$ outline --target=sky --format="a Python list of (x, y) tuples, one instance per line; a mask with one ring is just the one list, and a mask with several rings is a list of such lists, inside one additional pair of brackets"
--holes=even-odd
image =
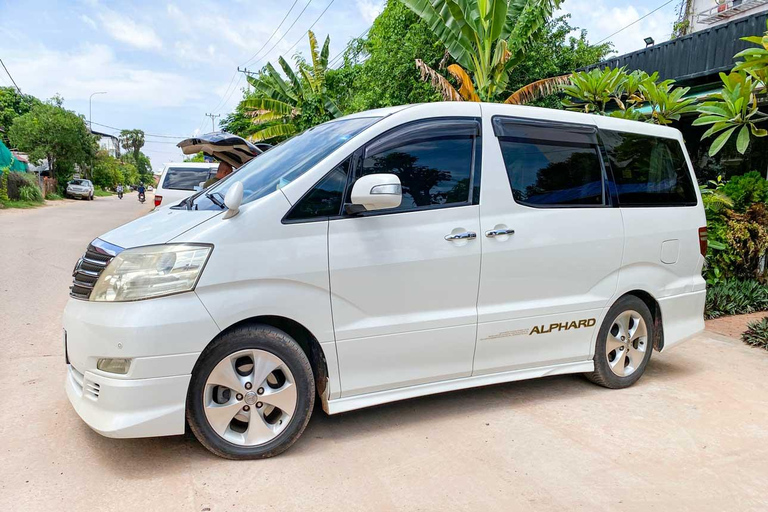
[[(46, 99), (60, 93), (65, 107), (92, 119), (94, 130), (115, 134), (120, 129), (140, 128), (147, 133), (145, 151), (157, 171), (166, 162), (181, 161), (183, 156), (175, 144), (183, 138), (212, 131), (210, 113), (224, 116), (236, 106), (246, 82), (237, 67), (255, 70), (282, 55), (287, 58), (298, 52), (308, 57), (307, 31), (311, 26), (320, 41), (331, 36), (331, 60), (342, 51), (350, 40), (364, 32), (384, 6), (385, 0), (64, 0), (0, 0), (0, 18), (3, 28), (0, 40), (0, 57), (22, 92)], [(640, 5), (624, 0), (565, 0), (558, 14), (571, 14), (570, 25), (588, 30), (588, 40), (596, 43), (655, 9), (667, 0)], [(651, 35), (657, 43), (668, 39), (675, 16), (675, 1), (609, 39), (619, 55), (644, 47), (643, 38)], [(12, 86), (9, 76), (0, 68), (0, 86)]]

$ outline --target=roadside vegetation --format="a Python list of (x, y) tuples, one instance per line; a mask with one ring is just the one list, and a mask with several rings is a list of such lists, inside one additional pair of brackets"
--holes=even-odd
[(8, 168), (0, 169), (0, 208), (30, 208), (44, 204), (44, 200), (42, 192), (33, 175), (26, 173), (11, 172)]
[(752, 346), (762, 348), (768, 350), (768, 317), (761, 318), (761, 320), (750, 322), (747, 329), (742, 335), (742, 340), (746, 343)]

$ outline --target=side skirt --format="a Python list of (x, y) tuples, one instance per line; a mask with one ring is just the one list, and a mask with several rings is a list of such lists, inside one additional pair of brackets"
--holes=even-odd
[(425, 384), (336, 399), (323, 402), (323, 408), (329, 414), (335, 414), (396, 401), (423, 396), (470, 388), (528, 379), (554, 375), (590, 372), (594, 371), (593, 360), (579, 362), (567, 363), (535, 368), (523, 369), (492, 374), (467, 377)]

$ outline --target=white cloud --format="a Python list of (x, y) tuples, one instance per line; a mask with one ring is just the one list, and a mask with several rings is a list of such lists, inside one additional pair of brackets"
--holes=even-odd
[(371, 24), (384, 8), (384, 1), (364, 0), (356, 0), (357, 7), (367, 24)]
[(112, 37), (117, 40), (145, 50), (158, 49), (162, 48), (162, 41), (152, 28), (146, 25), (140, 24), (127, 17), (120, 14), (114, 11), (104, 9), (100, 14), (99, 17), (106, 32)]
[[(117, 60), (110, 47), (103, 45), (86, 45), (67, 52), (60, 52), (40, 46), (28, 49), (23, 58), (8, 57), (8, 66), (13, 65), (16, 70), (14, 74), (18, 81), (25, 84), (25, 90), (41, 98), (47, 98), (58, 92), (67, 100), (86, 100), (92, 91), (107, 91), (100, 101), (129, 105), (136, 108), (171, 107), (187, 106), (206, 96), (205, 84), (178, 74), (136, 67)], [(57, 77), (55, 81), (50, 80), (51, 75)]]
[(89, 26), (93, 29), (96, 29), (97, 27), (96, 23), (93, 19), (88, 16), (83, 14), (79, 17), (82, 22)]

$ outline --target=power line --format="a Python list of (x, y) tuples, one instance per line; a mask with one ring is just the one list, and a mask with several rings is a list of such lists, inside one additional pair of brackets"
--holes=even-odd
[(259, 62), (265, 59), (265, 57), (271, 53), (274, 49), (285, 37), (290, 31), (306, 10), (312, 2), (314, 0), (308, 0), (307, 3), (288, 29), (285, 32), (265, 54), (253, 63), (254, 66)]
[(363, 37), (371, 30), (372, 26), (370, 26), (363, 32), (358, 36), (350, 41), (348, 43), (340, 52), (329, 61), (328, 66), (329, 68), (335, 64), (344, 54), (351, 46), (355, 40), (357, 40)]
[(668, 1), (643, 16), (632, 22), (615, 32), (600, 41), (596, 44), (598, 45), (609, 39), (615, 35), (644, 19), (662, 8), (669, 4), (675, 0), (668, 0)]
[(317, 18), (295, 43), (284, 53), (289, 54), (304, 38), (304, 36), (308, 34), (315, 25), (335, 1), (336, 0), (331, 0), (324, 10), (320, 14)]
[[(170, 138), (174, 139), (187, 138), (190, 136), (189, 135), (181, 136), (164, 135), (145, 133), (145, 136), (165, 138)], [(96, 125), (110, 129), (119, 131), (123, 131), (125, 129), (111, 126), (95, 122), (91, 123)]]
[[(257, 56), (266, 46), (271, 40), (283, 24), (292, 11), (295, 6), (298, 2), (298, 0), (294, 0), (294, 1), (289, 10), (284, 17), (280, 23), (269, 37), (257, 52), (242, 64), (243, 67), (247, 66), (247, 64)], [(300, 12), (299, 17), (302, 16)]]
[(0, 58), (0, 63), (8, 76), (11, 80), (13, 84), (16, 88), (19, 94), (22, 94), (21, 90), (17, 84), (16, 83), (12, 76), (3, 62)]

